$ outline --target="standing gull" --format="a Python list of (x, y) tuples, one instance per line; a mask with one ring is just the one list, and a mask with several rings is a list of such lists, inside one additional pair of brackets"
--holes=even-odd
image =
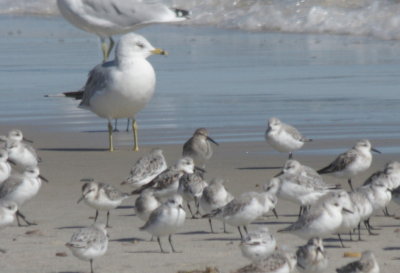
[(205, 168), (205, 162), (210, 159), (213, 153), (212, 146), (210, 142), (215, 143), (213, 144), (218, 145), (218, 143), (208, 136), (208, 132), (206, 128), (197, 128), (192, 137), (183, 145), (183, 149), (182, 156), (188, 156), (192, 157), (199, 167)]
[(177, 252), (174, 247), (172, 241), (172, 234), (176, 233), (179, 227), (183, 226), (185, 220), (186, 214), (182, 206), (182, 197), (178, 195), (175, 195), (166, 201), (164, 204), (160, 206), (151, 213), (148, 220), (143, 227), (140, 228), (140, 230), (144, 230), (157, 237), (158, 242), (162, 253), (169, 253), (163, 249), (161, 244), (160, 237), (168, 235), (168, 239), (173, 252)]
[(94, 273), (93, 266), (93, 259), (104, 255), (107, 250), (108, 246), (108, 237), (107, 232), (103, 224), (94, 224), (87, 228), (82, 229), (73, 234), (70, 240), (66, 245), (72, 252), (73, 255), (78, 258), (85, 261), (90, 261), (91, 273)]
[(327, 166), (317, 171), (320, 174), (331, 174), (338, 177), (344, 177), (348, 179), (348, 184), (353, 192), (352, 179), (356, 175), (367, 170), (370, 166), (372, 162), (372, 155), (371, 150), (377, 153), (381, 153), (381, 152), (372, 147), (370, 142), (367, 140), (359, 140), (353, 148), (341, 154), (331, 163)]
[(107, 218), (106, 227), (110, 227), (109, 222), (110, 210), (115, 208), (121, 205), (122, 201), (129, 198), (129, 194), (121, 192), (112, 186), (107, 184), (94, 182), (87, 182), (82, 187), (82, 197), (76, 202), (78, 203), (83, 200), (89, 206), (97, 210), (96, 211), (94, 222), (96, 222), (98, 216), (99, 210), (107, 211)]
[(145, 185), (150, 182), (161, 173), (167, 169), (167, 164), (165, 158), (161, 149), (153, 149), (151, 152), (139, 158), (131, 169), (130, 176), (123, 181), (120, 185), (128, 184), (135, 188), (139, 188)]
[(160, 54), (165, 56), (166, 52), (160, 49), (156, 49), (143, 37), (137, 34), (130, 33), (121, 37), (115, 52), (115, 60), (97, 65), (90, 71), (88, 79), (84, 87), (84, 92), (82, 100), (79, 106), (89, 110), (101, 117), (108, 120), (109, 146), (110, 151), (114, 150), (112, 137), (113, 127), (111, 121), (117, 118), (132, 118), (132, 125), (134, 141), (133, 151), (139, 151), (138, 145), (137, 126), (135, 118), (136, 113), (145, 107), (152, 97), (154, 92), (156, 79), (154, 70), (152, 65), (145, 59), (153, 54)]
[(309, 142), (313, 140), (305, 137), (294, 127), (288, 124), (282, 122), (277, 118), (273, 117), (268, 120), (268, 127), (265, 133), (265, 138), (268, 143), (276, 150), (280, 152), (289, 152), (289, 159), (293, 158), (292, 157), (292, 152), (299, 149), (303, 146), (305, 142)]
[[(104, 62), (108, 59), (110, 53), (114, 45), (111, 35), (123, 34), (134, 31), (146, 25), (157, 23), (162, 23), (179, 22), (188, 19), (189, 12), (181, 9), (171, 8), (158, 1), (145, 2), (137, 0), (57, 0), (58, 7), (63, 17), (75, 26), (85, 31), (96, 34), (101, 40), (101, 46)], [(109, 44), (107, 44), (106, 39), (109, 39)]]

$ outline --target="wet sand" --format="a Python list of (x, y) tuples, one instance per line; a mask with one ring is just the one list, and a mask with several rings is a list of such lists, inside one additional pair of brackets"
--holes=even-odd
[[(40, 165), (41, 173), (51, 182), (43, 184), (39, 194), (21, 209), (28, 218), (37, 221), (37, 226), (24, 227), (10, 226), (1, 231), (1, 248), (6, 249), (7, 253), (1, 254), (3, 272), (89, 272), (89, 263), (81, 261), (74, 257), (64, 245), (78, 228), (91, 225), (95, 211), (82, 204), (77, 204), (82, 184), (81, 178), (91, 178), (114, 185), (122, 190), (129, 191), (128, 187), (120, 186), (120, 182), (128, 175), (130, 168), (138, 157), (157, 146), (142, 146), (139, 153), (130, 151), (130, 147), (117, 144), (118, 151), (112, 153), (105, 151), (107, 137), (105, 132), (84, 133), (68, 132), (44, 132), (29, 126), (20, 127), (28, 138), (33, 139), (43, 161)], [(209, 233), (208, 221), (204, 219), (187, 219), (185, 225), (174, 237), (175, 247), (183, 253), (161, 254), (157, 242), (149, 242), (150, 235), (138, 229), (144, 223), (134, 215), (133, 198), (128, 200), (119, 208), (111, 212), (110, 242), (108, 251), (105, 256), (95, 261), (95, 272), (133, 272), (152, 273), (156, 272), (171, 273), (181, 270), (203, 269), (207, 266), (215, 266), (225, 273), (249, 263), (241, 255), (239, 247), (239, 234), (235, 228), (229, 227), (230, 234), (222, 234), (222, 224), (215, 220), (214, 225), (219, 233), (213, 234)], [(267, 182), (280, 168), (286, 159), (286, 155), (276, 153), (264, 142), (242, 142), (240, 143), (223, 143), (215, 149), (215, 155), (207, 165), (207, 180), (217, 177), (227, 179), (226, 186), (235, 195), (248, 191), (260, 190), (258, 186)], [(382, 272), (395, 272), (399, 263), (400, 249), (398, 238), (399, 220), (383, 216), (379, 211), (377, 216), (372, 218), (371, 224), (382, 229), (378, 231), (379, 236), (368, 236), (366, 230), (362, 231), (364, 241), (344, 242), (349, 248), (342, 249), (335, 236), (325, 242), (330, 259), (329, 272), (334, 272), (335, 268), (353, 260), (342, 256), (345, 251), (362, 251), (368, 249), (373, 250), (379, 260)], [(295, 249), (306, 242), (290, 234), (275, 233), (295, 220), (299, 207), (279, 199), (277, 210), (280, 215), (278, 219), (273, 216), (262, 218), (251, 225), (249, 229), (265, 225), (271, 230), (276, 237), (279, 245)], [(309, 155), (299, 152), (294, 157), (304, 164), (317, 168), (321, 167), (333, 159), (333, 155)], [(387, 162), (397, 158), (396, 154), (374, 155), (374, 162), (370, 170), (354, 179), (354, 185), (360, 185), (370, 173), (379, 169)], [(317, 146), (336, 147), (340, 146), (344, 150), (353, 144), (352, 140), (315, 142), (305, 145), (304, 150)], [(180, 157), (181, 145), (159, 145), (163, 150), (169, 164), (173, 163)], [(347, 189), (347, 182), (326, 176), (326, 181), (332, 183), (340, 183)], [(397, 204), (391, 204), (390, 211), (399, 214)], [(0, 126), (0, 132), (5, 133), (12, 127), (8, 126)], [(167, 239), (163, 237), (162, 241), (165, 248), (169, 247)], [(101, 213), (98, 220), (105, 222), (105, 214)], [(382, 143), (374, 143), (377, 148)]]

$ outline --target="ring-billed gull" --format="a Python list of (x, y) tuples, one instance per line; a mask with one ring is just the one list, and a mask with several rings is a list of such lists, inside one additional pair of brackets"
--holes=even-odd
[[(65, 19), (75, 26), (85, 31), (96, 34), (100, 37), (104, 61), (106, 61), (114, 45), (114, 42), (111, 36), (114, 35), (128, 33), (147, 25), (157, 23), (179, 22), (188, 19), (189, 12), (181, 9), (171, 8), (158, 1), (145, 2), (137, 0), (57, 0), (58, 8)], [(108, 45), (106, 41), (107, 37), (110, 40)]]
[(348, 184), (353, 192), (353, 188), (351, 178), (357, 174), (366, 171), (370, 166), (372, 162), (372, 157), (371, 150), (377, 153), (381, 153), (381, 152), (372, 147), (370, 142), (367, 140), (359, 140), (353, 148), (339, 155), (332, 163), (318, 171), (319, 174), (331, 174), (338, 177), (343, 177), (348, 178)]
[(153, 54), (167, 55), (165, 51), (153, 47), (143, 36), (134, 33), (130, 33), (121, 37), (115, 52), (116, 55), (114, 60), (96, 66), (90, 71), (88, 79), (84, 87), (84, 94), (80, 106), (93, 112), (99, 116), (108, 120), (109, 146), (110, 151), (114, 151), (112, 137), (113, 128), (111, 121), (117, 118), (132, 118), (132, 125), (134, 141), (134, 151), (138, 151), (137, 128), (135, 117), (136, 113), (145, 107), (152, 97), (154, 92), (156, 79), (154, 70), (152, 65), (145, 59)]

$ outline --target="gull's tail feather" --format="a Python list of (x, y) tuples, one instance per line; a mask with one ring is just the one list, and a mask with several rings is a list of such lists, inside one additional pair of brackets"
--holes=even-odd
[(43, 96), (45, 97), (65, 97), (72, 98), (78, 100), (82, 99), (83, 95), (83, 91), (79, 90), (80, 91), (61, 92), (63, 93), (53, 94), (49, 94)]
[(175, 13), (178, 18), (180, 18), (189, 19), (190, 17), (191, 12), (187, 10), (175, 8), (172, 8), (172, 9)]

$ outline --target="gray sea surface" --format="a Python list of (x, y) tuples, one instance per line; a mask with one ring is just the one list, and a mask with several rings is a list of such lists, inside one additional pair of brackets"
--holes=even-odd
[[(157, 72), (157, 85), (155, 95), (147, 107), (137, 115), (141, 144), (152, 145), (184, 142), (199, 127), (208, 127), (211, 136), (219, 142), (263, 141), (267, 118), (274, 116), (296, 127), (307, 136), (316, 139), (400, 139), (400, 117), (399, 113), (400, 97), (400, 42), (360, 36), (297, 34), (267, 32), (250, 32), (209, 27), (158, 25), (139, 30), (156, 47), (160, 47), (170, 52), (167, 57), (153, 56), (149, 59)], [(46, 130), (87, 132), (106, 131), (106, 121), (87, 111), (77, 108), (78, 101), (57, 97), (47, 98), (43, 95), (77, 90), (85, 83), (88, 71), (101, 60), (98, 38), (75, 28), (59, 17), (38, 17), (2, 15), (0, 19), (0, 123), (11, 124), (21, 128), (28, 124)], [(131, 134), (125, 132), (126, 120), (119, 120), (119, 141), (131, 143)], [(391, 140), (387, 152), (399, 152), (399, 145)]]

